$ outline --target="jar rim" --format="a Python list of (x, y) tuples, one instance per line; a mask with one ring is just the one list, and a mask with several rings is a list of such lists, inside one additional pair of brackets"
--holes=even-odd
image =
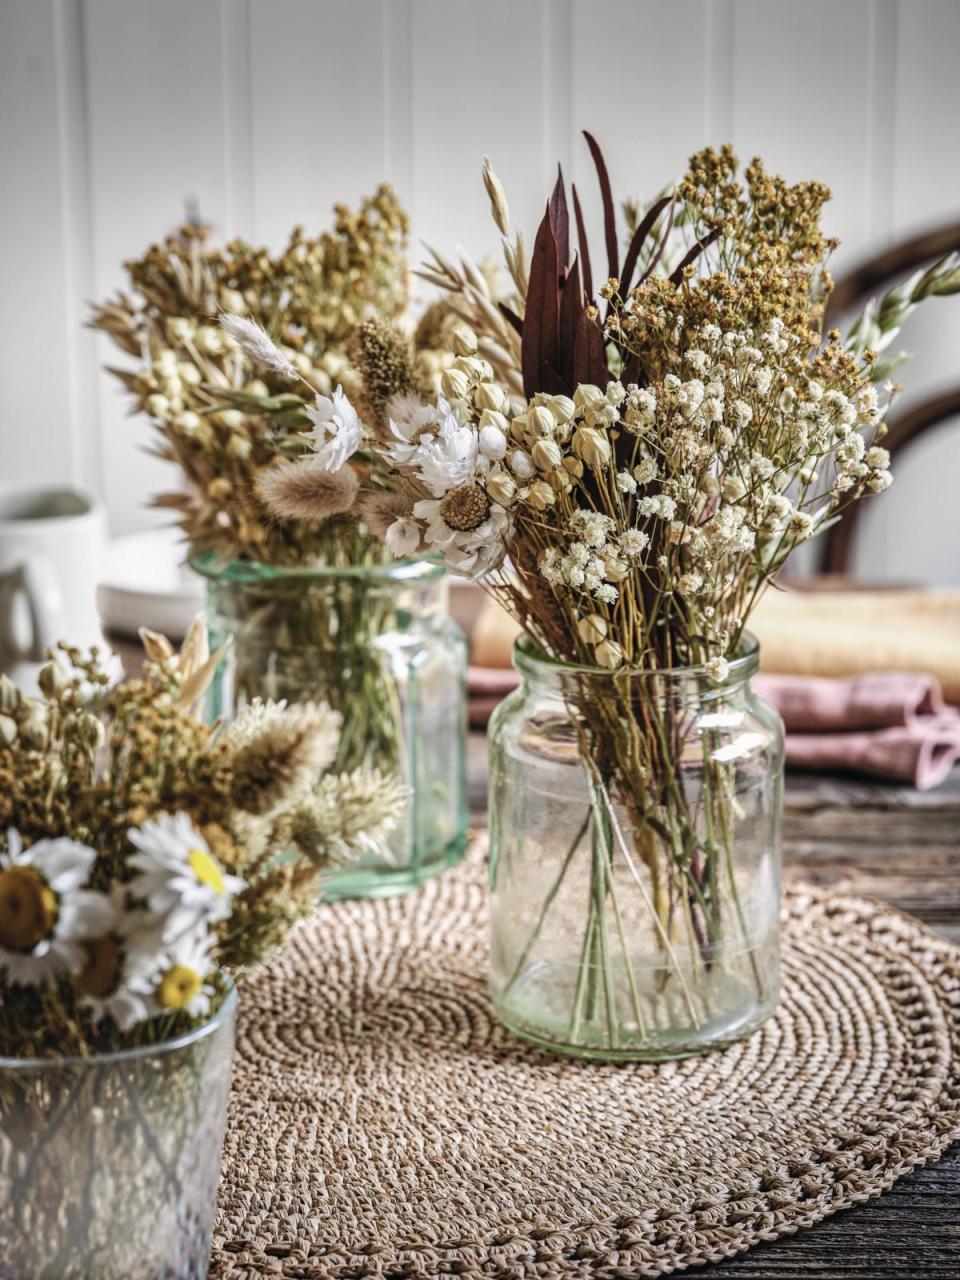
[(664, 668), (632, 668), (624, 666), (613, 668), (567, 662), (547, 655), (523, 632), (514, 641), (513, 664), (521, 674), (541, 678), (554, 676), (593, 679), (639, 680), (655, 678), (677, 681), (683, 680), (701, 682), (716, 690), (744, 683), (759, 670), (759, 642), (753, 633), (744, 630), (741, 636), (739, 650), (735, 657), (728, 659), (728, 672), (722, 680), (710, 678), (704, 664)]
[(333, 566), (321, 564), (284, 566), (243, 559), (222, 560), (214, 550), (188, 557), (188, 566), (201, 576), (216, 583), (227, 582), (256, 583), (303, 579), (314, 581), (330, 581), (350, 579), (380, 583), (398, 584), (431, 582), (443, 577), (445, 570), (440, 558), (433, 553), (372, 565)]
[(170, 1040), (108, 1052), (85, 1055), (32, 1058), (0, 1057), (0, 1071), (10, 1072), (21, 1071), (38, 1071), (77, 1066), (100, 1066), (137, 1060), (169, 1053), (191, 1046), (212, 1034), (225, 1022), (235, 1009), (237, 998), (235, 982), (226, 975), (222, 975), (227, 989), (224, 999), (214, 1015), (201, 1025)]

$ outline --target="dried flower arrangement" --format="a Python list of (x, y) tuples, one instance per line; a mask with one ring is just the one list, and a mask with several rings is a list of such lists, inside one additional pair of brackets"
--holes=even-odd
[[(174, 511), (194, 554), (212, 550), (225, 559), (249, 559), (276, 565), (308, 563), (355, 563), (377, 552), (354, 523), (319, 518), (294, 532), (266, 510), (256, 485), (269, 469), (305, 451), (298, 420), (292, 424), (283, 419), (284, 398), (293, 371), (308, 374), (313, 385), (328, 394), (347, 371), (346, 343), (349, 332), (368, 315), (400, 320), (408, 304), (406, 249), (408, 220), (392, 189), (383, 185), (355, 211), (338, 205), (333, 230), (310, 239), (297, 227), (278, 256), (239, 240), (217, 248), (206, 227), (188, 225), (126, 266), (131, 288), (95, 308), (91, 323), (136, 361), (136, 367), (110, 369), (132, 395), (134, 411), (148, 413), (160, 436), (159, 455), (179, 465), (188, 490), (160, 495), (155, 504)], [(256, 370), (217, 320), (221, 312), (265, 326), (279, 344), (284, 359)]]
[[(127, 265), (131, 289), (96, 308), (92, 323), (137, 361), (135, 367), (111, 369), (132, 395), (134, 410), (149, 414), (160, 438), (158, 455), (178, 465), (186, 480), (185, 490), (159, 495), (154, 504), (176, 513), (194, 567), (209, 580), (210, 626), (236, 642), (210, 697), (213, 714), (229, 713), (256, 696), (327, 701), (344, 714), (351, 732), (342, 734), (335, 766), (341, 770), (371, 765), (395, 773), (402, 764), (395, 679), (375, 641), (395, 625), (394, 603), (384, 591), (367, 590), (363, 573), (393, 560), (382, 541), (368, 532), (366, 507), (357, 504), (358, 479), (354, 469), (293, 471), (308, 452), (310, 436), (322, 437), (345, 403), (340, 384), (357, 385), (354, 363), (377, 367), (366, 337), (370, 323), (402, 323), (408, 306), (407, 217), (392, 189), (383, 185), (355, 211), (337, 205), (333, 230), (311, 239), (297, 227), (278, 256), (238, 240), (218, 248), (205, 227), (187, 226)], [(433, 387), (446, 356), (422, 346), (443, 336), (447, 306), (440, 306), (409, 351), (411, 374), (422, 392)], [(372, 455), (359, 465), (367, 488), (380, 494), (393, 482), (388, 470)], [(310, 386), (313, 405), (292, 393), (301, 378)]]
[(225, 995), (225, 976), (258, 963), (281, 942), (294, 921), (313, 908), (322, 871), (384, 841), (406, 798), (395, 779), (375, 772), (331, 773), (340, 727), (339, 716), (324, 705), (253, 702), (228, 726), (203, 724), (193, 711), (220, 657), (208, 654), (205, 626), (197, 621), (178, 655), (163, 637), (144, 632), (148, 658), (142, 677), (111, 686), (98, 659), (62, 644), (41, 671), (42, 698), (27, 698), (7, 677), (0, 677), (0, 995), (4, 1011), (0, 1033), (0, 1057), (25, 1058), (80, 1056), (163, 1042), (207, 1020)]
[(643, 209), (629, 208), (629, 238), (622, 254), (611, 184), (601, 150), (586, 134), (601, 189), (607, 273), (596, 292), (583, 216), (575, 188), (571, 220), (562, 175), (557, 179), (527, 263), (521, 236), (511, 239), (507, 198), (488, 165), (483, 173), (516, 295), (495, 307), (465, 259), (453, 265), (435, 255), (428, 276), (450, 291), (473, 324), (455, 334), (455, 360), (442, 376), (440, 398), (424, 403), (402, 365), (362, 400), (363, 424), (345, 408), (308, 466), (331, 466), (375, 454), (396, 471), (385, 543), (397, 555), (439, 551), (451, 569), (475, 578), (511, 612), (546, 659), (621, 674), (615, 702), (585, 700), (576, 710), (581, 757), (593, 781), (594, 814), (574, 840), (589, 830), (595, 858), (583, 962), (612, 981), (608, 932), (621, 918), (604, 913), (615, 883), (614, 849), (645, 867), (661, 940), (685, 931), (704, 972), (712, 965), (736, 888), (718, 873), (729, 862), (736, 823), (733, 767), (713, 759), (695, 790), (683, 781), (684, 752), (704, 748), (699, 725), (668, 699), (654, 700), (642, 675), (686, 668), (722, 688), (754, 604), (796, 547), (825, 528), (851, 503), (890, 485), (889, 456), (881, 443), (894, 359), (882, 359), (909, 308), (925, 297), (960, 291), (960, 266), (952, 256), (870, 306), (846, 337), (822, 330), (831, 281), (826, 263), (835, 245), (819, 228), (828, 189), (814, 181), (790, 186), (754, 160), (742, 175), (731, 148), (698, 152), (680, 183)]

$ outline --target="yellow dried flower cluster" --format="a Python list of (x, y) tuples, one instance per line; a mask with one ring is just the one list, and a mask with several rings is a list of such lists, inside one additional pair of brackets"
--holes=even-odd
[[(815, 346), (820, 342), (824, 311), (832, 284), (825, 262), (838, 242), (825, 236), (820, 226), (821, 211), (831, 192), (820, 182), (803, 182), (790, 186), (781, 177), (768, 173), (759, 157), (751, 161), (740, 180), (737, 157), (728, 145), (718, 151), (708, 148), (695, 154), (674, 195), (680, 212), (676, 222), (689, 231), (694, 241), (707, 245), (702, 261), (682, 268), (680, 282), (663, 273), (652, 274), (621, 300), (614, 290), (606, 295), (613, 303), (606, 320), (606, 334), (624, 354), (625, 367), (650, 379), (663, 378), (674, 366), (685, 345), (684, 334), (712, 324), (724, 331), (765, 330), (773, 318)], [(851, 394), (864, 376), (860, 373), (845, 389)]]
[(324, 705), (253, 703), (229, 727), (205, 725), (191, 710), (216, 668), (202, 624), (196, 624), (179, 655), (162, 637), (143, 633), (149, 656), (141, 676), (112, 686), (94, 651), (89, 657), (64, 644), (53, 653), (40, 675), (41, 698), (26, 697), (7, 677), (0, 677), (0, 910), (0, 1056), (60, 1056), (156, 1042), (204, 1021), (226, 992), (224, 974), (256, 964), (314, 904), (324, 867), (380, 847), (406, 800), (405, 788), (377, 771), (330, 772), (340, 737), (340, 717)]
[(135, 408), (150, 415), (161, 435), (160, 455), (178, 465), (186, 477), (187, 491), (161, 495), (156, 504), (174, 510), (193, 549), (278, 564), (326, 561), (343, 538), (353, 538), (352, 559), (376, 553), (375, 546), (343, 522), (293, 529), (268, 514), (256, 488), (264, 469), (303, 452), (301, 401), (289, 376), (274, 369), (258, 368), (217, 321), (222, 312), (257, 322), (275, 341), (294, 372), (327, 395), (347, 372), (345, 345), (348, 332), (369, 316), (398, 319), (408, 306), (407, 217), (390, 187), (382, 186), (356, 210), (337, 205), (333, 230), (311, 239), (296, 227), (285, 250), (276, 256), (237, 239), (221, 249), (212, 243), (207, 228), (187, 226), (127, 266), (131, 289), (96, 307), (91, 322), (138, 362), (133, 369), (111, 369), (135, 399)]

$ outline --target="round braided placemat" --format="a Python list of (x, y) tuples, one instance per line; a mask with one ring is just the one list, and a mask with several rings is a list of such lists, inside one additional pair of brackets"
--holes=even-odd
[(662, 1065), (599, 1065), (556, 1058), (518, 1043), (493, 1021), (485, 992), (486, 920), (484, 850), (479, 841), (461, 866), (403, 899), (332, 905), (298, 928), (279, 956), (243, 988), (236, 1067), (211, 1276), (356, 1277), (481, 1276), (485, 1277), (656, 1276), (725, 1257), (878, 1194), (918, 1164), (935, 1159), (960, 1132), (960, 951), (894, 910), (864, 899), (805, 891), (791, 891), (785, 905), (784, 992), (776, 1017), (750, 1039), (720, 1053)]

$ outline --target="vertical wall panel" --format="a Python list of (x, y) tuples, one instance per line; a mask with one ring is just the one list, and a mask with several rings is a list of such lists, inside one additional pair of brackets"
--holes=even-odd
[[(644, 198), (675, 177), (694, 148), (731, 139), (744, 159), (757, 152), (791, 180), (818, 175), (835, 189), (827, 224), (845, 240), (837, 270), (908, 230), (960, 215), (960, 170), (951, 162), (960, 91), (954, 65), (960, 41), (960, 4), (947, 0), (564, 0), (63, 0), (4, 0), (0, 7), (0, 170), (7, 180), (0, 210), (0, 264), (7, 294), (0, 312), (0, 478), (72, 479), (104, 491), (116, 532), (144, 525), (146, 495), (172, 482), (167, 469), (141, 451), (152, 437), (148, 423), (125, 418), (126, 398), (97, 368), (115, 353), (81, 328), (86, 297), (101, 297), (123, 281), (121, 263), (177, 224), (189, 195), (220, 231), (279, 244), (297, 220), (314, 230), (327, 226), (334, 201), (354, 202), (384, 177), (396, 185), (413, 217), (413, 258), (421, 237), (449, 252), (460, 242), (478, 258), (499, 251), (478, 171), (488, 153), (506, 186), (515, 222), (532, 236), (558, 160), (581, 189), (590, 222), (598, 228), (597, 186), (579, 129), (592, 128), (604, 146), (617, 192)], [(960, 467), (960, 432), (947, 431), (905, 461), (894, 490), (869, 508), (859, 560), (864, 575), (960, 577), (960, 559), (942, 551), (957, 541), (956, 521), (940, 482)], [(929, 304), (909, 325), (902, 345), (922, 353), (902, 374), (906, 405), (930, 388), (960, 381), (960, 298)]]
[(410, 91), (412, 96), (412, 173), (417, 235), (447, 254), (460, 242), (479, 261), (487, 252), (499, 258), (498, 239), (481, 179), (482, 156), (488, 154), (506, 190), (514, 221), (532, 234), (543, 207), (552, 164), (545, 156), (546, 118), (545, 85), (548, 7), (537, 0), (491, 0), (479, 6), (470, 0), (413, 0)]
[(765, 0), (734, 0), (732, 99), (733, 103), (733, 142), (744, 160), (761, 153), (769, 167), (792, 181), (815, 178), (827, 183), (833, 190), (824, 225), (843, 242), (837, 264), (841, 264), (865, 239), (870, 199), (869, 138), (870, 0), (847, 0), (842, 5), (829, 0), (807, 0), (802, 4), (772, 4)]
[(601, 206), (592, 162), (579, 130), (587, 129), (595, 135), (604, 153), (616, 196), (648, 199), (682, 175), (689, 153), (709, 142), (708, 71), (711, 48), (708, 20), (710, 0), (676, 0), (668, 6), (647, 0), (574, 0), (572, 38), (572, 107), (575, 135), (571, 167), (589, 224), (594, 228), (591, 245), (595, 282), (603, 278)]
[(78, 42), (69, 11), (56, 0), (9, 0), (0, 7), (0, 173), (5, 175), (0, 230), (0, 274), (4, 288), (0, 317), (0, 482), (74, 482), (96, 487), (97, 458), (83, 433), (89, 428), (89, 401), (80, 402), (91, 367), (90, 353), (76, 326), (77, 289), (83, 285), (85, 238), (83, 171), (76, 163), (74, 126), (82, 115), (73, 57)]
[(327, 226), (334, 202), (352, 203), (375, 187), (385, 175), (383, 41), (383, 7), (380, 0), (327, 0), (320, 6), (312, 0), (251, 0), (250, 45), (255, 227), (257, 238), (277, 248), (297, 222), (314, 231)]
[[(960, 6), (950, 0), (900, 0), (886, 19), (890, 33), (890, 62), (881, 81), (888, 113), (889, 201), (894, 229), (900, 234), (951, 221), (960, 224), (960, 170), (954, 160), (958, 96), (956, 57), (960, 44)], [(954, 483), (960, 471), (960, 420), (954, 420), (912, 446), (895, 467), (895, 484), (881, 502), (867, 505), (856, 555), (857, 570), (864, 578), (960, 584), (960, 529)], [(916, 354), (896, 374), (904, 389), (899, 403), (904, 409), (939, 390), (960, 386), (960, 300), (959, 296), (926, 302), (908, 322), (897, 347)]]
[[(203, 217), (228, 235), (229, 184), (220, 4), (177, 0), (151, 5), (127, 0), (87, 0), (84, 5), (90, 136), (90, 184), (92, 196), (94, 293), (99, 298), (123, 283), (122, 263), (171, 231), (183, 219), (186, 199), (195, 200)], [(142, 509), (147, 496), (174, 483), (170, 468), (142, 452), (153, 441), (150, 426), (142, 416), (127, 418), (125, 393), (103, 372), (99, 377), (104, 486), (115, 533), (143, 525), (149, 518)], [(98, 335), (97, 346), (100, 363), (118, 359), (108, 340)]]

